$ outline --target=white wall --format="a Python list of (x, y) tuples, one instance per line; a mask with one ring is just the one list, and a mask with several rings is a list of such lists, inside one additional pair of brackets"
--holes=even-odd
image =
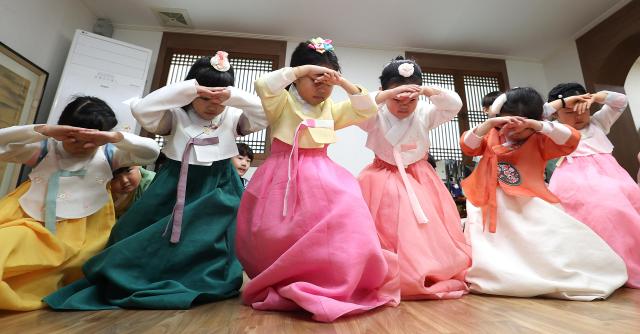
[(628, 97), (629, 101), (629, 106), (635, 125), (636, 129), (640, 132), (640, 56), (633, 65), (627, 76), (625, 81), (624, 88), (625, 92)]
[(85, 6), (80, 0), (60, 0), (56, 1), (44, 0), (14, 0), (0, 2), (0, 40), (5, 44), (49, 73), (48, 79), (43, 98), (36, 121), (38, 123), (46, 121), (58, 84), (70, 45), (76, 29), (91, 30), (96, 18)]
[(582, 72), (578, 53), (576, 43), (572, 41), (559, 49), (547, 58), (542, 61), (547, 82), (547, 86), (549, 90), (558, 84), (562, 83), (573, 82), (579, 83), (584, 86), (584, 78)]
[(507, 71), (509, 79), (509, 84), (511, 88), (518, 87), (531, 87), (535, 89), (544, 97), (548, 91), (547, 82), (542, 63), (538, 62), (515, 60), (511, 60), (507, 59), (506, 62)]

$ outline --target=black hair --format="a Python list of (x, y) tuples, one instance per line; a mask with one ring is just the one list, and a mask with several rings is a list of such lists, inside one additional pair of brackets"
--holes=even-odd
[(127, 166), (125, 167), (121, 167), (117, 169), (112, 172), (113, 177), (114, 177), (120, 174), (128, 172), (133, 166)]
[(290, 62), (290, 67), (295, 67), (305, 65), (310, 65), (327, 66), (338, 72), (341, 70), (336, 53), (332, 50), (321, 53), (309, 47), (311, 40), (303, 42), (299, 43), (292, 54)]
[[(422, 74), (420, 66), (415, 61), (410, 59), (406, 59), (402, 56), (398, 56), (385, 66), (379, 79), (380, 79), (382, 89), (385, 90), (392, 86), (396, 86), (410, 84), (422, 85)], [(411, 76), (405, 77), (400, 74), (398, 69), (401, 64), (413, 64), (414, 70)]]
[(519, 116), (531, 119), (538, 120), (542, 119), (543, 108), (544, 102), (541, 95), (534, 89), (529, 87), (521, 87), (512, 89), (506, 92), (507, 99), (500, 111), (500, 115), (506, 114), (513, 116)]
[(240, 156), (245, 156), (252, 160), (254, 159), (254, 154), (251, 148), (248, 144), (239, 142), (241, 143), (237, 143), (237, 146), (239, 153)]
[(489, 108), (493, 103), (496, 99), (496, 98), (502, 94), (502, 92), (498, 91), (491, 91), (493, 92), (488, 93), (485, 95), (484, 96), (481, 103), (483, 108)]
[(185, 79), (186, 80), (196, 79), (199, 85), (209, 87), (221, 87), (234, 86), (235, 80), (233, 67), (231, 66), (228, 71), (223, 72), (215, 69), (211, 64), (211, 56), (206, 56), (198, 59), (191, 67)]
[(62, 112), (58, 121), (58, 124), (90, 129), (94, 129), (102, 131), (108, 131), (114, 128), (118, 122), (114, 112), (105, 101), (93, 96), (76, 96), (70, 103), (66, 105)]
[(560, 97), (565, 98), (572, 96), (586, 94), (587, 92), (585, 88), (581, 84), (577, 83), (562, 83), (557, 85), (548, 92), (548, 98), (547, 102), (551, 102), (560, 98)]

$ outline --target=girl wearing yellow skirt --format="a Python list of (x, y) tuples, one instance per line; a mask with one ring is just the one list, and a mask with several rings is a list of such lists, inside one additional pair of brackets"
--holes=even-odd
[(104, 247), (115, 220), (114, 206), (107, 186), (112, 176), (112, 170), (126, 166), (151, 164), (159, 154), (159, 148), (155, 141), (127, 133), (110, 131), (117, 123), (115, 114), (105, 102), (95, 97), (78, 97), (65, 107), (57, 125), (34, 125), (16, 126), (0, 129), (0, 161), (24, 164), (33, 168), (28, 180), (0, 201), (0, 310), (26, 311), (44, 307), (41, 299), (61, 287), (82, 277), (81, 265)]

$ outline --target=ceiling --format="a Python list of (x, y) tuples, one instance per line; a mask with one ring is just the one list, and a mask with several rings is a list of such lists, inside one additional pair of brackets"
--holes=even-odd
[(194, 32), (201, 33), (225, 32), (230, 34), (297, 41), (317, 36), (333, 39), (336, 45), (371, 48), (434, 51), (537, 60), (543, 60), (567, 43), (571, 43), (577, 36), (630, 1), (626, 0), (453, 0), (446, 1), (422, 0), (385, 1), (371, 0), (326, 0), (322, 1), (288, 0), (255, 1), (245, 0), (223, 1), (213, 0), (81, 0), (98, 17), (109, 18), (117, 28), (152, 30), (164, 29), (151, 8), (174, 8), (186, 10), (192, 22)]

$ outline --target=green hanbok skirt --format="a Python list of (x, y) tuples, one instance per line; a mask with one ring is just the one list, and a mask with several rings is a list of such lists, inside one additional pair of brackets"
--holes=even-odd
[(215, 162), (210, 166), (189, 165), (185, 203), (180, 241), (176, 244), (170, 243), (171, 226), (164, 232), (171, 220), (171, 215), (176, 199), (176, 191), (180, 169), (180, 162), (168, 159), (146, 192), (118, 221), (112, 230), (107, 248), (86, 262), (83, 268), (85, 278), (62, 288), (43, 299), (52, 308), (58, 310), (95, 310), (121, 308), (166, 309), (187, 309), (196, 304), (215, 301), (236, 296), (242, 283), (242, 268), (235, 255), (234, 246), (237, 212), (243, 189), (241, 180), (228, 159)]

